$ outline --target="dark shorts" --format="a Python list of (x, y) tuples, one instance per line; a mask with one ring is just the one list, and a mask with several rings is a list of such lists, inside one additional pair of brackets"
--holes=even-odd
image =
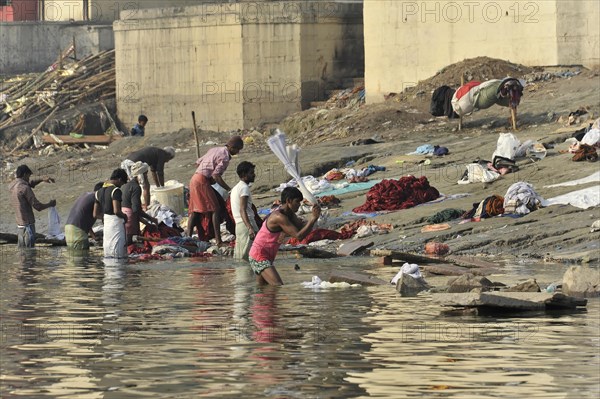
[(250, 266), (252, 270), (256, 275), (260, 275), (263, 271), (270, 267), (273, 267), (273, 263), (267, 260), (259, 261), (256, 260), (249, 256), (249, 260)]

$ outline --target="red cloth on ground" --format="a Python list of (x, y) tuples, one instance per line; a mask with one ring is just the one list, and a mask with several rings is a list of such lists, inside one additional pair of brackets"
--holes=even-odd
[(341, 200), (333, 195), (328, 195), (330, 196), (324, 196), (317, 198), (319, 205), (324, 206), (337, 206), (340, 204)]
[[(168, 226), (161, 222), (158, 227), (154, 225), (146, 225), (142, 232), (142, 236), (146, 238), (166, 238), (178, 236), (182, 234), (176, 229)], [(150, 253), (153, 247), (158, 244), (158, 241), (154, 242), (145, 241), (144, 244), (145, 253)]]
[(348, 239), (352, 237), (356, 232), (360, 226), (371, 223), (364, 219), (360, 219), (353, 222), (349, 223), (348, 223), (341, 227), (340, 231), (341, 235), (341, 239)]
[(425, 175), (417, 179), (415, 176), (405, 176), (398, 180), (384, 180), (371, 188), (367, 194), (365, 204), (353, 209), (353, 212), (362, 213), (385, 210), (395, 210), (411, 208), (419, 204), (434, 200), (439, 197), (439, 191), (430, 185)]
[(132, 244), (128, 246), (127, 249), (129, 255), (134, 254), (144, 254), (148, 253), (148, 250), (144, 247), (146, 246), (139, 246), (136, 244)]
[(324, 178), (329, 181), (334, 181), (341, 180), (345, 178), (345, 176), (342, 172), (338, 171), (330, 171), (325, 174)]
[(304, 239), (300, 241), (295, 238), (291, 238), (288, 242), (288, 244), (293, 245), (305, 245), (315, 241), (326, 239), (337, 240), (342, 238), (342, 234), (338, 232), (332, 230), (324, 229), (315, 229), (307, 235)]

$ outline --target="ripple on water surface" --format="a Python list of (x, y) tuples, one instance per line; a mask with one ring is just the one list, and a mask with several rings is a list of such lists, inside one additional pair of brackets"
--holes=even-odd
[[(149, 397), (288, 397), (292, 398), (403, 397), (574, 397), (599, 397), (599, 301), (591, 299), (586, 312), (554, 314), (527, 314), (499, 317), (443, 316), (426, 294), (416, 298), (400, 298), (392, 287), (355, 287), (314, 290), (301, 286), (315, 274), (325, 279), (332, 269), (364, 270), (389, 280), (396, 269), (374, 265), (371, 258), (324, 260), (300, 260), (282, 257), (277, 264), (286, 285), (280, 288), (258, 287), (247, 266), (228, 262), (197, 262), (184, 259), (171, 262), (106, 265), (98, 256), (73, 256), (64, 251), (41, 249), (22, 252), (3, 251), (1, 290), (2, 341), (1, 352), (1, 396), (96, 398)], [(513, 275), (538, 277), (538, 282), (551, 283), (563, 274), (564, 266), (526, 264), (506, 266)]]

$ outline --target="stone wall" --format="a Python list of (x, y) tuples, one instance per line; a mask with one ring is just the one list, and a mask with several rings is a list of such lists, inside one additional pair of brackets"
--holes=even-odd
[(123, 20), (114, 22), (117, 71), (117, 101), (119, 118), (127, 124), (133, 124), (141, 112), (150, 118), (147, 130), (148, 134), (175, 130), (191, 126), (191, 110), (196, 112), (198, 122), (202, 128), (217, 130), (242, 129), (280, 120), (292, 112), (301, 110), (308, 102), (319, 98), (327, 87), (348, 78), (363, 76), (362, 8), (356, 5), (336, 5), (336, 15), (323, 15), (318, 2), (291, 2), (261, 3), (256, 2), (181, 8), (140, 10), (136, 19)]
[(82, 21), (86, 19), (85, 13), (87, 12), (87, 20), (92, 23), (111, 23), (118, 19), (132, 19), (137, 18), (140, 10), (166, 7), (176, 7), (191, 6), (206, 3), (212, 3), (227, 2), (230, 0), (122, 0), (87, 0), (87, 10), (84, 10), (86, 3), (82, 0), (45, 0), (43, 14), (46, 21)]
[(597, 26), (600, 3), (592, 0), (549, 0), (538, 2), (523, 1), (507, 2), (488, 1), (478, 2), (464, 2), (446, 1), (424, 2), (387, 0), (364, 0), (365, 65), (366, 100), (371, 103), (383, 101), (383, 95), (390, 92), (399, 92), (421, 80), (429, 77), (445, 66), (472, 57), (487, 56), (529, 65), (581, 64), (588, 66), (597, 65), (599, 60), (599, 42), (600, 31)]
[(68, 23), (22, 22), (11, 22), (9, 23), (0, 23), (0, 73), (7, 74), (33, 72), (41, 72), (57, 60), (59, 53), (69, 47), (75, 37), (77, 55), (79, 59), (98, 52), (114, 48), (114, 42), (111, 25), (87, 25)]
[(556, 30), (557, 42), (558, 64), (582, 64), (589, 67), (600, 65), (600, 28), (597, 26), (600, 21), (600, 3), (595, 1), (581, 0), (559, 0), (557, 3), (557, 26)]

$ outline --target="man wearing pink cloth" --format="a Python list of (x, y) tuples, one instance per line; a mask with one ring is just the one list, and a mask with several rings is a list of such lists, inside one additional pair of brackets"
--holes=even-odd
[(209, 237), (210, 231), (203, 231), (202, 222), (203, 218), (207, 219), (212, 222), (213, 232), (217, 245), (221, 246), (223, 244), (220, 234), (221, 212), (224, 211), (219, 204), (217, 197), (218, 194), (211, 185), (217, 183), (227, 191), (231, 190), (230, 186), (223, 180), (222, 176), (229, 165), (230, 160), (232, 156), (238, 154), (243, 148), (244, 143), (240, 136), (232, 136), (225, 146), (211, 148), (205, 155), (198, 159), (196, 163), (198, 166), (189, 184), (190, 196), (188, 211), (189, 217), (187, 231), (188, 236), (192, 236), (194, 228), (198, 228), (198, 234), (201, 239)]
[(297, 239), (301, 240), (309, 234), (316, 223), (321, 213), (321, 208), (317, 205), (312, 206), (311, 219), (307, 222), (303, 221), (296, 215), (304, 198), (300, 190), (294, 187), (286, 187), (281, 194), (281, 206), (272, 212), (265, 220), (261, 228), (255, 238), (249, 253), (249, 262), (259, 284), (280, 285), (284, 284), (274, 265), (274, 261), (279, 248), (279, 238), (282, 233)]

